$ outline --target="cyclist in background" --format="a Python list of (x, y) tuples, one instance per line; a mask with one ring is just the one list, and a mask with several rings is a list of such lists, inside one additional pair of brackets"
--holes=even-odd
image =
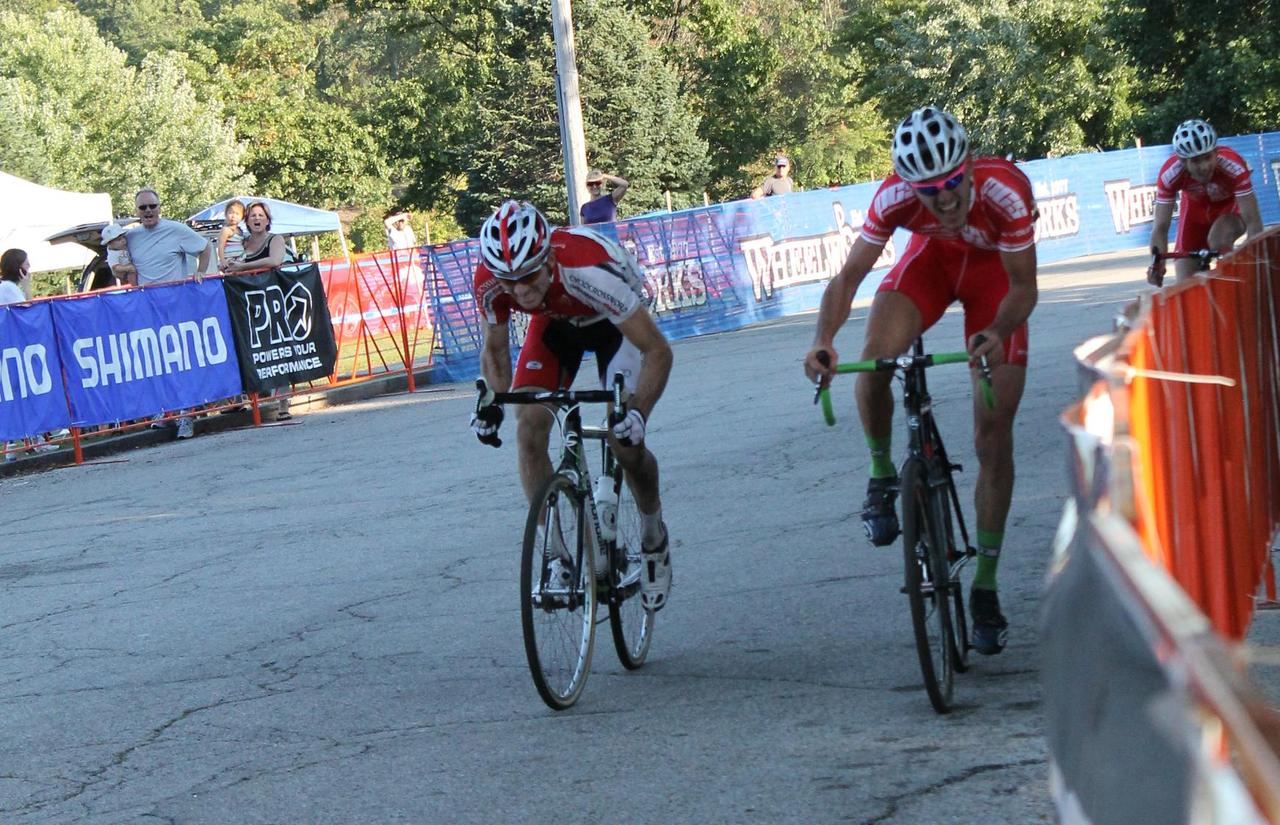
[[(543, 215), (531, 204), (508, 199), (482, 226), (479, 237), (481, 260), (474, 277), (473, 293), (485, 325), (480, 371), (494, 391), (536, 392), (570, 388), (586, 351), (594, 351), (602, 388), (620, 371), (630, 394), (626, 417), (612, 428), (610, 443), (637, 503), (642, 525), (641, 599), (645, 608), (656, 611), (667, 604), (671, 583), (668, 533), (661, 514), (658, 462), (645, 445), (646, 423), (667, 382), (673, 361), (671, 348), (646, 307), (642, 295), (643, 277), (634, 259), (617, 243), (586, 227), (552, 229)], [(527, 498), (531, 501), (554, 471), (547, 451), (554, 414), (540, 405), (520, 405), (517, 423), (519, 474)], [(499, 447), (498, 429), (505, 417), (501, 405), (489, 404), (472, 415), (471, 425), (481, 443)], [(531, 316), (512, 377), (509, 319), (514, 310)], [(565, 560), (552, 563), (551, 576), (568, 580), (570, 574)]]
[[(1227, 253), (1239, 236), (1246, 233), (1249, 239), (1263, 232), (1263, 226), (1247, 163), (1232, 148), (1218, 146), (1216, 131), (1205, 120), (1193, 119), (1184, 122), (1175, 129), (1172, 141), (1174, 152), (1161, 167), (1158, 177), (1150, 245), (1161, 254), (1166, 253), (1175, 197), (1180, 191), (1179, 220), (1175, 241), (1177, 252), (1193, 252), (1204, 248)], [(1193, 259), (1179, 259), (1176, 263), (1176, 277), (1180, 281), (1191, 277), (1197, 265)], [(1158, 260), (1149, 267), (1147, 282), (1158, 285), (1164, 274), (1164, 261)]]
[[(813, 346), (804, 359), (807, 377), (828, 385), (838, 360), (832, 340), (848, 318), (855, 291), (876, 263), (895, 228), (902, 227), (913, 233), (904, 253), (879, 286), (867, 322), (862, 359), (898, 357), (958, 299), (964, 307), (966, 348), (973, 359), (988, 357), (997, 403), (992, 411), (974, 399), (975, 447), (980, 466), (975, 490), (978, 560), (970, 598), (973, 648), (986, 655), (998, 654), (1006, 644), (1007, 622), (1000, 610), (996, 573), (1014, 481), (1012, 424), (1024, 389), (1028, 349), (1027, 321), (1037, 301), (1037, 266), (1034, 230), (1037, 214), (1029, 180), (1012, 162), (994, 157), (970, 157), (966, 131), (950, 114), (930, 105), (912, 112), (895, 130), (891, 152), (895, 171), (878, 188), (848, 259), (824, 291)], [(893, 543), (900, 531), (895, 506), (899, 484), (890, 449), (894, 403), (889, 372), (859, 373), (855, 395), (871, 457), (870, 479), (861, 517), (870, 540), (879, 547)], [(818, 357), (827, 352), (827, 365)]]

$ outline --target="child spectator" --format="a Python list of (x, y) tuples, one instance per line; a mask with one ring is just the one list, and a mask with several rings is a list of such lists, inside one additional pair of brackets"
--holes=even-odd
[(106, 261), (117, 284), (136, 284), (136, 269), (133, 265), (127, 245), (124, 228), (117, 223), (109, 223), (103, 229), (101, 233), (102, 242), (106, 248)]
[(238, 260), (243, 257), (243, 242), (245, 233), (241, 230), (241, 224), (245, 216), (245, 206), (241, 201), (233, 199), (226, 204), (224, 211), (224, 225), (220, 233), (217, 248), (217, 258), (219, 269), (225, 269), (226, 264), (234, 260)]

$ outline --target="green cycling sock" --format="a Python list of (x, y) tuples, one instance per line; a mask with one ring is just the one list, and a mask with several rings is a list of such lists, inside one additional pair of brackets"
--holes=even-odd
[(869, 435), (865, 435), (866, 442), (870, 450), (871, 459), (870, 474), (871, 478), (892, 478), (896, 476), (896, 469), (892, 463), (891, 447), (892, 435), (881, 438), (875, 438)]
[(996, 590), (997, 586), (996, 574), (1003, 537), (1003, 532), (989, 531), (979, 529), (976, 536), (978, 545), (977, 552), (977, 563), (972, 587), (983, 589)]

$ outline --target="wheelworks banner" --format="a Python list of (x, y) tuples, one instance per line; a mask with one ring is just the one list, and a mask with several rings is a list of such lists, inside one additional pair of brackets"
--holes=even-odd
[(334, 334), (318, 267), (311, 264), (304, 267), (292, 266), (252, 276), (225, 278), (223, 282), (238, 354), (240, 373), (245, 391), (262, 393), (292, 384), (326, 377), (333, 372), (337, 354)]
[(78, 299), (52, 302), (52, 312), (74, 425), (85, 426), (148, 416), (160, 410), (175, 411), (233, 396), (241, 392), (230, 334), (226, 303), (219, 283), (174, 283), (145, 289), (104, 293)]
[(70, 426), (69, 415), (49, 303), (45, 302), (29, 306), (0, 306), (0, 440), (15, 440), (30, 435)]

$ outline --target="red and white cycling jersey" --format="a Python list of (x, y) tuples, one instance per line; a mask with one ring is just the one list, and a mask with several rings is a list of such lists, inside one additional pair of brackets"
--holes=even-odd
[(643, 305), (643, 278), (633, 257), (618, 244), (595, 231), (584, 227), (553, 229), (550, 238), (554, 259), (550, 286), (541, 307), (529, 310), (519, 306), (512, 295), (502, 289), (499, 279), (490, 272), (483, 262), (478, 265), (473, 282), (473, 294), (480, 312), (490, 325), (505, 324), (514, 310), (544, 316), (582, 326), (606, 319), (615, 324), (625, 320)]
[(980, 157), (973, 160), (973, 197), (965, 226), (958, 230), (949, 229), (941, 225), (931, 211), (915, 196), (911, 186), (894, 173), (885, 180), (874, 196), (861, 230), (861, 237), (869, 243), (882, 246), (887, 243), (895, 228), (902, 227), (935, 240), (961, 247), (967, 245), (986, 250), (1013, 252), (1028, 248), (1034, 244), (1036, 208), (1030, 180), (1011, 162), (997, 157)]
[(1161, 168), (1157, 178), (1156, 203), (1172, 203), (1179, 191), (1191, 202), (1210, 204), (1222, 202), (1253, 193), (1248, 166), (1238, 152), (1220, 145), (1217, 149), (1217, 163), (1209, 183), (1200, 183), (1190, 175), (1184, 159), (1174, 155), (1167, 159)]

